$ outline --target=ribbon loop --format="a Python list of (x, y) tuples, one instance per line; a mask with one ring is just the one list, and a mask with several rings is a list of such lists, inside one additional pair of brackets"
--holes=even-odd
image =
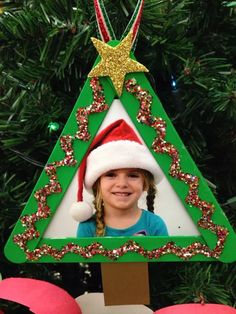
[(112, 27), (108, 16), (103, 2), (102, 0), (94, 0), (94, 6), (96, 17), (98, 29), (102, 41), (107, 42), (111, 40), (115, 40), (116, 39), (114, 31)]
[[(94, 0), (94, 5), (96, 17), (98, 28), (99, 33), (101, 38), (105, 43), (111, 40), (115, 40), (116, 38), (115, 34), (108, 16), (104, 5), (103, 0)], [(133, 14), (126, 28), (121, 37), (121, 41), (132, 29), (133, 35), (133, 39), (132, 44), (133, 50), (135, 49), (135, 45), (139, 28), (143, 9), (144, 4), (144, 0), (139, 0), (136, 6)]]
[(125, 30), (122, 35), (121, 40), (132, 30), (133, 34), (133, 38), (132, 45), (133, 49), (131, 50), (135, 50), (135, 44), (137, 41), (137, 37), (140, 24), (143, 10), (144, 2), (144, 0), (139, 0), (137, 4), (134, 12)]

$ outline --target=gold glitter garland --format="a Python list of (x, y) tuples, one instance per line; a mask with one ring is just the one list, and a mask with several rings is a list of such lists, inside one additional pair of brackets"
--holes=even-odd
[(78, 109), (76, 116), (79, 130), (74, 137), (67, 135), (61, 137), (60, 141), (62, 150), (67, 154), (64, 159), (53, 163), (46, 166), (45, 170), (49, 178), (50, 183), (46, 185), (35, 193), (35, 197), (38, 202), (38, 208), (37, 212), (30, 215), (23, 216), (21, 219), (22, 226), (26, 227), (26, 231), (14, 237), (14, 241), (25, 253), (28, 260), (33, 261), (37, 261), (43, 256), (50, 256), (57, 260), (61, 260), (66, 254), (71, 253), (78, 255), (84, 258), (89, 259), (99, 254), (112, 260), (116, 260), (122, 256), (130, 252), (134, 252), (150, 260), (159, 258), (168, 254), (173, 254), (183, 260), (188, 260), (199, 253), (210, 258), (219, 258), (223, 250), (228, 233), (227, 229), (221, 226), (214, 224), (211, 218), (214, 211), (214, 205), (202, 200), (201, 200), (198, 194), (199, 178), (191, 174), (181, 171), (179, 154), (176, 148), (171, 144), (165, 141), (166, 131), (166, 123), (162, 118), (151, 116), (151, 109), (152, 97), (148, 91), (142, 89), (137, 83), (135, 79), (128, 80), (125, 84), (127, 91), (135, 96), (140, 102), (140, 109), (137, 116), (137, 120), (155, 129), (157, 136), (154, 141), (152, 146), (154, 151), (158, 153), (167, 153), (172, 159), (172, 161), (169, 172), (171, 176), (183, 182), (189, 186), (189, 191), (185, 201), (190, 205), (198, 208), (202, 211), (202, 216), (198, 222), (199, 227), (212, 231), (217, 237), (216, 247), (212, 250), (206, 245), (199, 242), (195, 242), (185, 247), (181, 247), (171, 241), (161, 247), (150, 250), (146, 250), (135, 241), (130, 240), (119, 247), (114, 249), (107, 249), (101, 244), (97, 242), (84, 247), (73, 243), (68, 243), (60, 249), (45, 244), (31, 251), (26, 247), (29, 240), (38, 238), (40, 235), (35, 226), (36, 221), (50, 217), (50, 209), (47, 204), (47, 196), (52, 194), (61, 192), (61, 187), (57, 179), (56, 171), (57, 167), (66, 166), (73, 166), (77, 163), (73, 156), (74, 151), (72, 145), (74, 139), (78, 139), (86, 141), (91, 137), (88, 131), (88, 115), (92, 113), (100, 112), (108, 109), (103, 94), (103, 90), (99, 83), (98, 78), (92, 78), (90, 85), (93, 90), (93, 103), (88, 107)]

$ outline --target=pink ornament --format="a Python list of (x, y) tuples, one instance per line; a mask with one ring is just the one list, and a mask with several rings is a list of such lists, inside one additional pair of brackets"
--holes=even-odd
[(153, 314), (190, 314), (188, 313), (195, 314), (236, 314), (236, 309), (226, 305), (216, 304), (183, 304), (179, 305), (176, 305), (163, 308), (154, 312)]
[(73, 297), (68, 294), (65, 290), (50, 283), (40, 280), (24, 278), (8, 278), (0, 281), (0, 298), (7, 300), (16, 302), (25, 306), (29, 308), (30, 311), (36, 314), (46, 314), (63, 313), (78, 314), (82, 314), (79, 304), (75, 301)]

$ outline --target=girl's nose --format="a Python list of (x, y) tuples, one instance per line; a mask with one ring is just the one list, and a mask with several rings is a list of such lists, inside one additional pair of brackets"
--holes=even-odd
[(116, 185), (120, 187), (126, 187), (128, 185), (127, 182), (127, 178), (125, 176), (119, 175), (118, 177), (117, 175), (116, 181)]

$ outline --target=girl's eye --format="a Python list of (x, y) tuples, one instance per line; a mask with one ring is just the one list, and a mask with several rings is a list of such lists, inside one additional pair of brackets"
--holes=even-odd
[(130, 172), (129, 177), (134, 178), (139, 178), (140, 176), (140, 174), (138, 173), (131, 173)]
[(103, 175), (106, 177), (115, 177), (115, 173), (113, 172), (108, 172)]

